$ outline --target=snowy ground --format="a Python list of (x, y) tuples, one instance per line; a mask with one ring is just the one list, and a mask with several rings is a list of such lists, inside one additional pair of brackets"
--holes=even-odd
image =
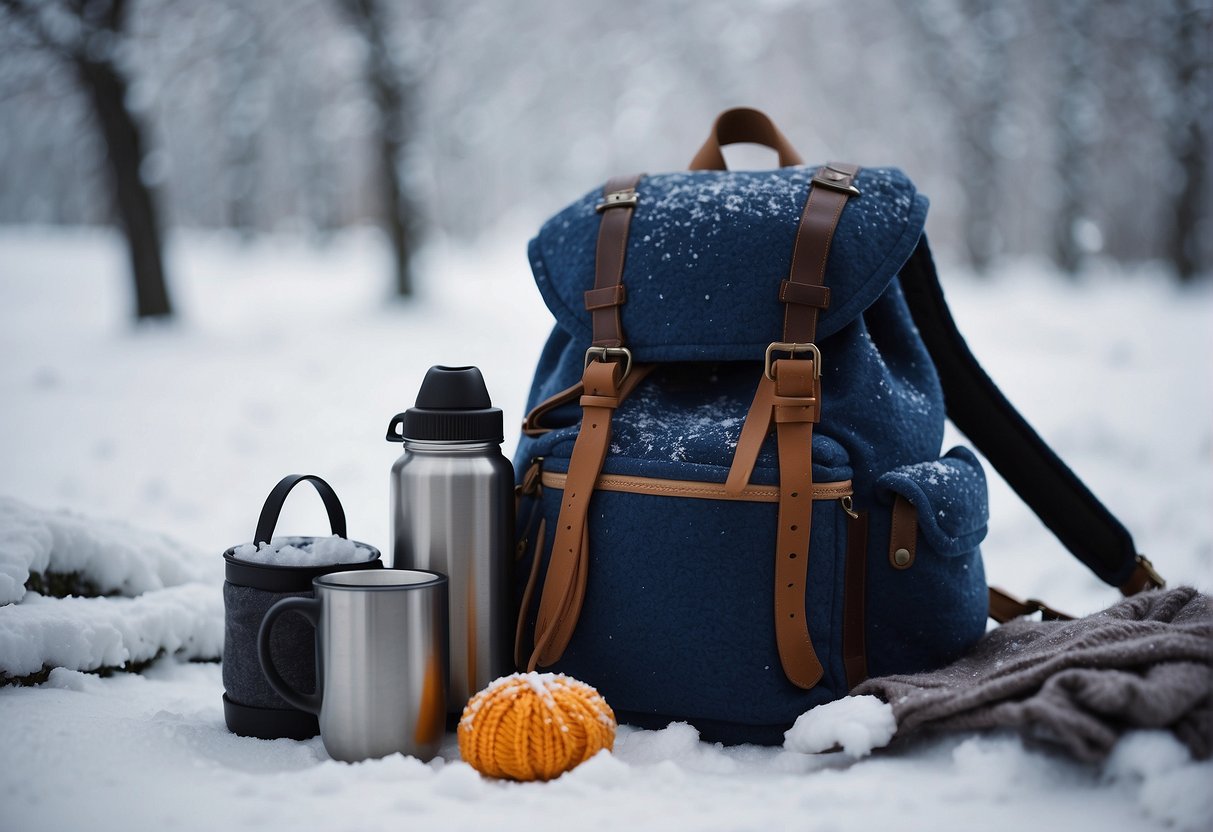
[[(152, 547), (106, 580), (129, 593), (188, 593), (190, 610), (204, 618), (222, 579), (220, 552), (251, 537), (262, 499), (282, 473), (311, 471), (329, 479), (345, 502), (351, 536), (381, 547), (387, 542), (386, 477), (398, 450), (382, 440), (389, 416), (409, 405), (426, 368), (433, 363), (477, 363), (511, 424), (520, 419), (529, 376), (550, 322), (526, 271), (524, 230), (477, 249), (432, 252), (420, 301), (409, 306), (384, 303), (383, 252), (374, 235), (345, 234), (323, 250), (284, 236), (245, 244), (223, 234), (175, 236), (170, 259), (181, 320), (174, 327), (131, 328), (121, 247), (108, 233), (7, 229), (0, 231), (0, 493), (38, 510), (69, 508), (86, 519), (45, 514), (48, 532), (28, 531), (29, 509), (0, 504), (0, 545), (10, 545), (19, 531), (31, 565), (44, 554), (93, 570), (70, 531), (74, 524)], [(576, 823), (579, 829), (755, 829), (795, 823), (799, 828), (931, 828), (1207, 829), (1213, 821), (1212, 764), (1194, 765), (1169, 737), (1145, 733), (1129, 737), (1103, 767), (1080, 766), (1003, 736), (967, 736), (903, 745), (857, 762), (839, 754), (809, 756), (779, 749), (724, 749), (700, 743), (685, 725), (651, 733), (622, 729), (616, 749), (551, 785), (484, 782), (459, 760), (453, 741), (430, 766), (400, 757), (352, 766), (329, 761), (318, 740), (265, 742), (231, 736), (222, 725), (220, 667), (168, 659), (141, 674), (105, 678), (60, 668), (41, 687), (0, 689), (0, 829), (284, 828), (351, 829), (418, 823), (441, 829), (531, 829)], [(962, 330), (1008, 394), (1125, 523), (1168, 579), (1213, 590), (1213, 412), (1208, 364), (1213, 299), (1208, 290), (1183, 292), (1154, 277), (1098, 271), (1074, 287), (1022, 265), (984, 284), (949, 273), (944, 281)], [(1067, 556), (999, 481), (994, 480), (986, 565), (992, 581), (1077, 613), (1093, 612), (1117, 597)], [(284, 534), (323, 534), (323, 513), (314, 494), (302, 493), (288, 504), (279, 529)], [(16, 609), (53, 606), (26, 602), (0, 610), (0, 661), (17, 655), (2, 639)]]

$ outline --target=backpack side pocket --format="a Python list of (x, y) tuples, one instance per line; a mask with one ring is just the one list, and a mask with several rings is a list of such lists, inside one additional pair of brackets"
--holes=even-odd
[(868, 558), (868, 610), (867, 639), (869, 672), (871, 676), (915, 672), (942, 666), (956, 659), (985, 633), (988, 595), (979, 547), (987, 532), (988, 504), (986, 481), (979, 461), (970, 450), (958, 446), (937, 460), (903, 466), (883, 474), (876, 483), (877, 507), (872, 511)]

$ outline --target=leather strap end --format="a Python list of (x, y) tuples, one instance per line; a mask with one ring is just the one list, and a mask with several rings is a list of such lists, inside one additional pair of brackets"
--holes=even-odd
[(895, 569), (904, 570), (912, 566), (915, 559), (918, 527), (917, 518), (917, 511), (914, 505), (900, 495), (896, 495), (892, 510), (888, 555), (890, 565)]
[(772, 403), (775, 393), (775, 383), (764, 375), (760, 381), (739, 436), (732, 463), (725, 484), (725, 492), (732, 497), (738, 497), (748, 485), (763, 443), (770, 429), (773, 412)]
[(560, 583), (551, 598), (555, 601), (550, 612), (544, 602), (549, 600), (548, 582), (551, 578), (551, 567), (549, 563), (549, 575), (545, 580), (535, 631), (535, 647), (527, 667), (528, 672), (535, 670), (537, 666), (547, 667), (558, 661), (571, 640), (584, 600), (587, 583), (587, 564), (589, 556), (589, 527), (583, 524), (579, 548), (574, 555), (575, 565), (572, 575)]
[(735, 498), (739, 498), (748, 486), (756, 459), (752, 458), (744, 459), (737, 453), (729, 470), (724, 486), (725, 491), (728, 496)]

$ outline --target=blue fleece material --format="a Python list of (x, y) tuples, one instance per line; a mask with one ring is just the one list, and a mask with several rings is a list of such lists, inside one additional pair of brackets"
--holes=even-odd
[(940, 459), (900, 467), (883, 475), (877, 482), (877, 493), (882, 503), (889, 504), (895, 495), (900, 495), (914, 505), (918, 512), (919, 531), (939, 555), (954, 556), (973, 550), (986, 536), (988, 515), (986, 483), (984, 473), (974, 453), (963, 447), (955, 447)]
[[(770, 171), (695, 171), (646, 176), (638, 186), (639, 201), (632, 220), (625, 262), (627, 301), (620, 314), (627, 343), (638, 361), (745, 360), (761, 354), (782, 328), (783, 306), (776, 294), (778, 284), (788, 276), (791, 252), (814, 168), (794, 167)], [(831, 245), (826, 274), (832, 302), (818, 322), (818, 339), (824, 339), (850, 322), (876, 299), (919, 241), (928, 204), (899, 169), (864, 169), (854, 182), (863, 196), (848, 201)], [(591, 340), (591, 317), (584, 307), (584, 292), (593, 287), (601, 189), (595, 189), (546, 222), (528, 252), (539, 289), (553, 314), (581, 343)]]
[[(870, 674), (929, 669), (948, 663), (984, 633), (986, 590), (978, 549), (987, 521), (985, 480), (975, 456), (961, 448), (940, 457), (945, 409), (938, 377), (908, 311), (896, 274), (921, 236), (927, 202), (896, 169), (865, 169), (855, 182), (863, 195), (847, 202), (833, 240), (826, 275), (832, 302), (819, 321), (817, 342), (823, 358), (821, 419), (813, 434), (814, 482), (853, 481), (855, 509), (868, 512), (866, 634)], [(822, 682), (807, 692), (787, 682), (773, 633), (776, 505), (599, 491), (591, 501), (587, 595), (572, 641), (554, 668), (596, 685), (616, 710), (640, 718), (689, 720), (732, 740), (769, 741), (808, 707), (847, 694), (841, 648), (847, 517), (837, 500), (814, 502), (806, 606), (813, 645), (826, 670)], [(759, 380), (766, 346), (782, 338), (783, 308), (776, 292), (789, 271), (796, 228), (808, 193), (811, 168), (789, 168), (771, 172), (690, 172), (643, 178), (628, 245), (622, 318), (626, 342), (638, 361), (660, 365), (616, 411), (604, 473), (723, 483)], [(538, 363), (529, 407), (580, 380), (591, 331), (582, 293), (592, 286), (601, 189), (595, 190), (547, 222), (529, 249), (536, 282), (558, 321)], [(582, 414), (575, 403), (547, 416), (548, 434), (520, 439), (515, 465), (520, 477), (537, 457), (548, 471), (566, 471)], [(541, 588), (561, 502), (561, 491), (549, 487), (521, 507), (518, 528), (528, 543), (519, 571), (519, 596), (530, 569), (539, 519), (548, 518), (537, 587)], [(910, 569), (895, 570), (888, 560), (890, 504), (897, 493), (915, 505), (922, 519), (916, 559)], [(760, 451), (752, 483), (780, 482), (773, 431)], [(538, 603), (524, 612), (528, 640)]]

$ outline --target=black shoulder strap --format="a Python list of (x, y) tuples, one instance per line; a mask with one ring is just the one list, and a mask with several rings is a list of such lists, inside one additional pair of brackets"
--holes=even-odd
[(977, 362), (952, 320), (924, 234), (901, 272), (901, 283), (910, 311), (937, 369), (943, 389), (948, 416), (995, 467), (1012, 488), (1072, 554), (1089, 567), (1102, 580), (1128, 594), (1164, 585), (1148, 561), (1137, 553), (1131, 535), (1025, 421)]

